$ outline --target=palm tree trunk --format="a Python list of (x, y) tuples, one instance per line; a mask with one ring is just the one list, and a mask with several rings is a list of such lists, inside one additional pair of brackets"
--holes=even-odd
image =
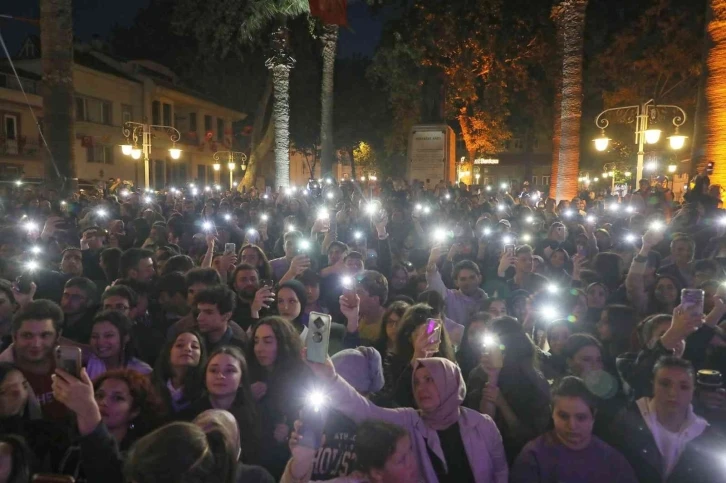
[(562, 39), (563, 52), (562, 59), (562, 71), (560, 113), (560, 128), (561, 134), (556, 167), (552, 170), (557, 172), (555, 191), (556, 200), (571, 199), (577, 195), (578, 183), (580, 144), (580, 124), (582, 112), (582, 65), (585, 18), (587, 0), (562, 0), (553, 10), (552, 14)]
[(41, 54), (43, 77), (42, 89), (43, 97), (43, 132), (51, 154), (46, 153), (45, 173), (48, 181), (56, 186), (61, 186), (61, 191), (64, 195), (72, 191), (77, 183), (74, 161), (74, 106), (73, 61), (72, 0), (41, 0), (40, 6)]
[(708, 29), (712, 42), (708, 57), (708, 77), (706, 94), (709, 108), (708, 115), (708, 135), (706, 149), (707, 160), (714, 162), (713, 173), (710, 177), (711, 183), (726, 186), (726, 0), (709, 0), (712, 14), (708, 25)]
[(242, 192), (242, 187), (250, 188), (256, 185), (258, 171), (261, 163), (263, 162), (272, 146), (274, 138), (274, 125), (271, 114), (269, 113), (273, 87), (271, 78), (269, 78), (262, 96), (259, 100), (257, 105), (251, 138), (251, 146), (250, 155), (246, 170), (243, 177), (240, 181), (237, 189)]
[(321, 174), (323, 177), (331, 174), (335, 157), (335, 153), (333, 139), (333, 116), (334, 94), (334, 78), (335, 60), (339, 28), (337, 25), (325, 25), (322, 37), (323, 47), (322, 55), (323, 59), (323, 68), (321, 94)]
[(289, 187), (289, 168), (290, 164), (289, 153), (289, 121), (290, 117), (289, 84), (290, 71), (294, 65), (295, 61), (289, 49), (288, 30), (283, 24), (272, 33), (272, 54), (265, 64), (272, 73), (274, 95), (273, 104), (273, 116), (275, 128), (275, 189)]
[[(549, 198), (557, 199), (557, 194), (556, 190), (557, 184), (557, 178), (559, 170), (559, 153), (561, 137), (561, 111), (562, 89), (562, 76), (560, 71), (555, 77), (554, 82), (554, 101), (553, 105), (554, 111), (552, 141), (552, 167), (550, 175)], [(562, 63), (562, 52), (563, 44), (559, 29), (556, 30), (556, 61)]]

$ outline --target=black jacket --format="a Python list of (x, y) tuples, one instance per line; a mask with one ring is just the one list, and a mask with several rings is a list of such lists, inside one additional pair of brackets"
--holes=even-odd
[(636, 405), (632, 405), (621, 411), (610, 426), (610, 430), (606, 436), (606, 441), (620, 451), (626, 458), (635, 471), (640, 483), (723, 483), (726, 479), (726, 468), (723, 462), (723, 456), (726, 452), (726, 437), (709, 427), (698, 437), (688, 443), (678, 462), (666, 480), (663, 474), (663, 461), (655, 440)]

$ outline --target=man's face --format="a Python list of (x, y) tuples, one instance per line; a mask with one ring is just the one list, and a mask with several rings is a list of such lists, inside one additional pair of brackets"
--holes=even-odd
[(491, 317), (495, 318), (501, 317), (507, 315), (507, 311), (506, 304), (503, 300), (498, 300), (491, 302), (488, 312), (493, 316)]
[(246, 299), (250, 299), (254, 298), (255, 294), (260, 287), (260, 282), (258, 274), (255, 270), (241, 270), (236, 273), (234, 284), (235, 289), (239, 295)]
[(517, 255), (516, 267), (516, 271), (522, 273), (529, 273), (533, 271), (533, 258), (531, 253), (524, 252)]
[(693, 398), (694, 390), (693, 377), (689, 372), (682, 368), (671, 367), (673, 368), (662, 368), (657, 371), (654, 377), (654, 384), (653, 386), (656, 411), (659, 417), (666, 418), (670, 416), (677, 415), (681, 416), (687, 412)]
[(13, 338), (15, 350), (15, 355), (20, 363), (31, 364), (35, 364), (45, 362), (52, 359), (52, 352), (57, 343), (59, 333), (55, 330), (51, 319), (42, 319), (38, 320), (32, 319), (23, 322), (18, 331), (13, 334)]
[(672, 243), (671, 251), (672, 257), (675, 263), (689, 263), (693, 258), (693, 251), (691, 247), (691, 244), (685, 241), (678, 240)]
[(644, 191), (648, 190), (650, 187), (650, 186), (649, 182), (645, 181), (641, 181), (639, 185), (641, 190)]
[(186, 214), (193, 214), (194, 212), (194, 205), (193, 201), (185, 201), (183, 205), (183, 212)]
[(346, 267), (350, 273), (354, 275), (363, 272), (364, 268), (364, 264), (362, 260), (355, 258), (348, 258), (345, 262)]
[(231, 316), (231, 312), (224, 314), (220, 314), (218, 307), (214, 304), (209, 304), (201, 303), (197, 305), (198, 314), (197, 319), (197, 323), (199, 330), (202, 334), (225, 332), (228, 322)]
[(466, 269), (461, 269), (456, 278), (456, 284), (462, 294), (469, 296), (474, 295), (479, 287), (482, 278), (474, 271)]
[(319, 284), (307, 284), (305, 286), (307, 299), (307, 303), (310, 304), (317, 302), (320, 296), (320, 288)]
[(131, 306), (129, 300), (124, 297), (117, 295), (106, 297), (103, 301), (103, 310), (113, 310), (121, 313), (128, 317), (131, 311)]
[(153, 277), (155, 273), (154, 266), (152, 258), (148, 257), (140, 260), (135, 270), (129, 270), (129, 277), (135, 280), (142, 282), (149, 282)]
[(61, 300), (61, 307), (65, 315), (76, 315), (84, 312), (88, 307), (90, 303), (89, 297), (85, 291), (79, 287), (65, 287)]
[(328, 249), (328, 265), (330, 266), (334, 265), (340, 261), (345, 254), (345, 250), (341, 247), (335, 246)]
[(297, 238), (290, 238), (284, 241), (284, 251), (285, 255), (287, 258), (291, 258), (294, 256), (295, 250), (297, 243)]
[(68, 274), (74, 276), (82, 276), (83, 271), (82, 268), (82, 258), (80, 250), (67, 250), (63, 255), (61, 263), (61, 270), (64, 274)]

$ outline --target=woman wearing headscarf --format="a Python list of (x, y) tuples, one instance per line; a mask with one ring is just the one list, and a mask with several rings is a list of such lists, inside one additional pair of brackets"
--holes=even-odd
[(327, 381), (328, 396), (331, 406), (357, 422), (369, 419), (379, 419), (402, 426), (408, 430), (418, 459), (420, 472), (425, 483), (491, 483), (506, 483), (508, 479), (508, 468), (500, 434), (490, 417), (461, 406), (466, 395), (466, 388), (459, 369), (454, 362), (442, 358), (415, 359), (413, 378), (414, 395), (419, 411), (411, 408), (389, 409), (379, 408), (362, 396), (342, 378), (338, 376), (331, 360), (327, 359), (325, 364), (308, 363), (318, 377)]

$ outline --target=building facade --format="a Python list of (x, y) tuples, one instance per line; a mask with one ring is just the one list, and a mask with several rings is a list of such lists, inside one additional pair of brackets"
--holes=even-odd
[[(169, 154), (171, 132), (161, 128), (152, 128), (150, 159), (150, 182), (156, 188), (189, 182), (229, 185), (229, 171), (226, 154), (221, 155), (221, 170), (214, 172), (214, 152), (234, 150), (233, 122), (245, 119), (245, 114), (228, 107), (206, 95), (187, 88), (180, 83), (178, 77), (166, 67), (149, 61), (127, 61), (116, 59), (94, 45), (76, 45), (74, 53), (75, 123), (75, 170), (80, 181), (89, 181), (120, 178), (141, 187), (144, 182), (144, 159), (135, 160), (121, 153), (120, 145), (128, 143), (122, 132), (125, 122), (134, 122), (175, 127), (182, 135), (176, 146), (182, 150), (180, 159), (172, 159)], [(0, 177), (43, 177), (43, 148), (31, 114), (13, 75), (3, 68), (0, 72), (0, 115), (3, 119), (3, 137), (0, 146)], [(42, 120), (40, 41), (32, 37), (27, 39), (14, 62), (35, 115)], [(232, 176), (236, 182), (243, 172), (237, 162)]]

